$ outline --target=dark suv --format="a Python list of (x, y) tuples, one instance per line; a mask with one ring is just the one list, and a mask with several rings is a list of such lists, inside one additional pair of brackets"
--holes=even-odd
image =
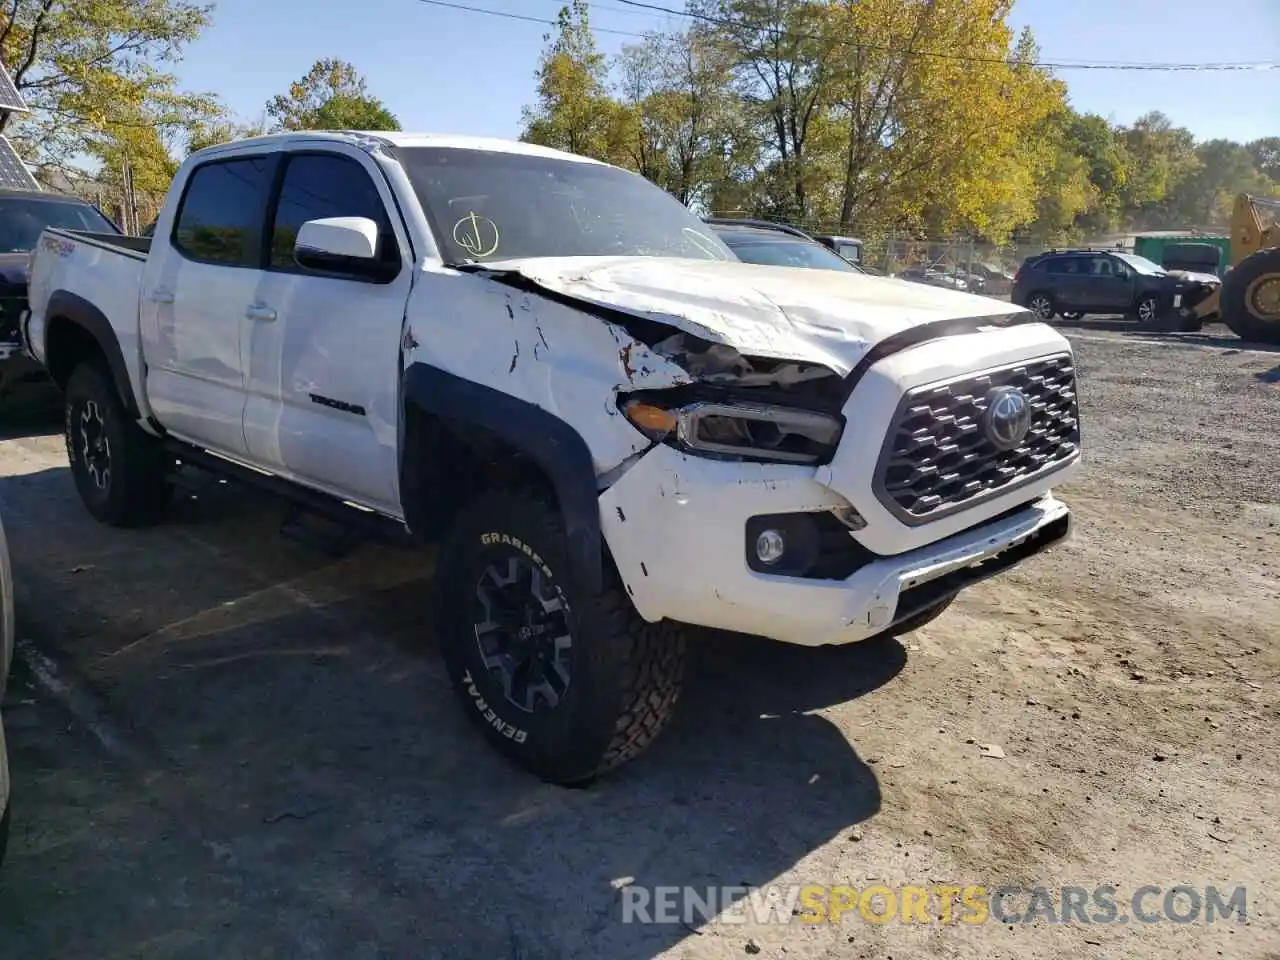
[(1146, 324), (1171, 311), (1184, 311), (1211, 293), (1221, 282), (1215, 275), (1166, 270), (1146, 258), (1118, 251), (1062, 250), (1043, 253), (1026, 259), (1014, 278), (1011, 298), (1014, 303), (1028, 308), (1046, 321), (1058, 315), (1075, 320), (1086, 314), (1129, 314)]

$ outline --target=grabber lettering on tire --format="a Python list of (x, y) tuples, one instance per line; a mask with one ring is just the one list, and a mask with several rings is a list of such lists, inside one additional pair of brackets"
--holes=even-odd
[(681, 629), (670, 623), (648, 624), (636, 614), (622, 586), (613, 580), (595, 594), (576, 581), (568, 557), (562, 523), (555, 507), (530, 491), (498, 491), (483, 495), (457, 515), (440, 552), (436, 579), (443, 656), (452, 682), (467, 713), (496, 748), (546, 780), (567, 785), (583, 783), (640, 755), (657, 737), (674, 712), (684, 674), (686, 647)]

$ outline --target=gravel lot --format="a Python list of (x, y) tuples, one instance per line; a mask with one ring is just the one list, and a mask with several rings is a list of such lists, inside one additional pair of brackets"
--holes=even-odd
[[(1223, 335), (1133, 335), (1121, 321), (1073, 325), (1080, 360), (1087, 468), (1062, 494), (1076, 508), (1077, 534), (1068, 545), (969, 591), (941, 621), (904, 638), (808, 652), (745, 638), (700, 638), (697, 667), (676, 723), (647, 756), (593, 789), (570, 791), (539, 784), (494, 756), (455, 705), (430, 635), (424, 581), (432, 556), (372, 545), (338, 561), (278, 536), (282, 505), (214, 480), (182, 497), (169, 524), (129, 533), (95, 526), (74, 497), (60, 438), (41, 425), (0, 442), (0, 498), (13, 549), (24, 655), (4, 706), (14, 768), (14, 839), (0, 886), (0, 954), (7, 960), (113, 960), (117, 958), (353, 958), (934, 957), (1280, 958), (1280, 762), (1274, 749), (1280, 717), (1280, 356)], [(850, 912), (839, 924), (622, 923), (619, 887), (847, 884), (860, 889), (875, 884), (1117, 887), (1121, 911), (1141, 885), (1248, 887), (1248, 922), (875, 924)]]

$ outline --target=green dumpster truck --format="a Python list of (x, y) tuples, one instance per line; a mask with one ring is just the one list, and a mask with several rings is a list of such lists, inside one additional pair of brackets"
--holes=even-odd
[(1188, 231), (1166, 231), (1139, 235), (1135, 237), (1134, 253), (1170, 269), (1187, 269), (1223, 276), (1231, 261), (1231, 244), (1229, 236), (1201, 234)]

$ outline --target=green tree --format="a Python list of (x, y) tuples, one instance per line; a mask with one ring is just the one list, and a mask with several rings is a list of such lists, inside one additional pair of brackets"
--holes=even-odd
[(598, 50), (590, 27), (588, 0), (573, 0), (558, 13), (556, 31), (543, 38), (547, 44), (535, 76), (537, 80), (537, 103), (523, 110), (522, 140), (602, 160), (622, 160), (626, 142), (636, 119), (608, 94), (608, 59)]
[[(1065, 86), (1036, 66), (1037, 50), (1030, 32), (1015, 36), (1008, 22), (1008, 0), (844, 0), (828, 5), (830, 34), (836, 38), (830, 60), (829, 120), (840, 127), (838, 217), (841, 223), (879, 222), (915, 226), (932, 233), (961, 229), (995, 237), (1034, 217), (1041, 186), (1056, 165), (1056, 151), (1044, 135), (1046, 127), (1065, 105)], [(971, 57), (929, 56), (930, 52), (964, 49)]]
[(1280, 136), (1273, 136), (1252, 141), (1247, 146), (1253, 157), (1255, 165), (1259, 171), (1273, 181), (1280, 183)]
[(249, 137), (264, 135), (269, 132), (270, 127), (265, 114), (256, 122), (247, 122), (228, 117), (220, 117), (194, 126), (189, 133), (185, 151), (189, 154), (204, 148)]
[(643, 43), (624, 47), (618, 61), (623, 106), (630, 120), (625, 142), (629, 165), (687, 204), (704, 201), (715, 183), (732, 175), (732, 169), (750, 160), (751, 137), (742, 124), (742, 114), (729, 86), (732, 64), (728, 51), (710, 31), (697, 27), (683, 32), (649, 37)]
[(26, 160), (46, 175), (55, 170), (73, 172), (76, 159), (87, 155), (105, 159), (129, 153), (139, 171), (163, 166), (163, 154), (186, 130), (217, 115), (221, 110), (213, 95), (183, 92), (168, 68), (179, 60), (184, 46), (196, 38), (208, 23), (212, 7), (176, 0), (10, 0), (0, 18), (0, 55), (31, 112), (0, 121), (0, 131), (12, 138)]
[(1227, 226), (1235, 196), (1240, 193), (1268, 195), (1275, 184), (1257, 168), (1254, 152), (1244, 145), (1226, 139), (1216, 139), (1196, 145), (1195, 151), (1199, 164), (1172, 189), (1168, 206), (1171, 218), (1176, 226), (1218, 228)]
[(330, 58), (317, 61), (304, 77), (292, 84), (287, 94), (276, 95), (267, 105), (266, 112), (279, 130), (400, 130), (399, 122), (381, 101), (368, 93), (367, 83), (352, 64), (339, 59)]
[(735, 80), (735, 92), (743, 108), (757, 124), (764, 164), (762, 198), (770, 209), (766, 211), (801, 218), (808, 217), (813, 176), (806, 152), (828, 102), (831, 55), (834, 41), (827, 22), (828, 5), (800, 0), (691, 0), (691, 11), (713, 25), (729, 53)]
[(1174, 191), (1183, 180), (1200, 168), (1201, 162), (1196, 153), (1194, 135), (1185, 128), (1174, 126), (1167, 116), (1156, 110), (1142, 116), (1130, 127), (1120, 129), (1119, 134), (1129, 157), (1128, 174), (1122, 194), (1128, 226), (1145, 229), (1158, 229), (1177, 225), (1170, 203)]

